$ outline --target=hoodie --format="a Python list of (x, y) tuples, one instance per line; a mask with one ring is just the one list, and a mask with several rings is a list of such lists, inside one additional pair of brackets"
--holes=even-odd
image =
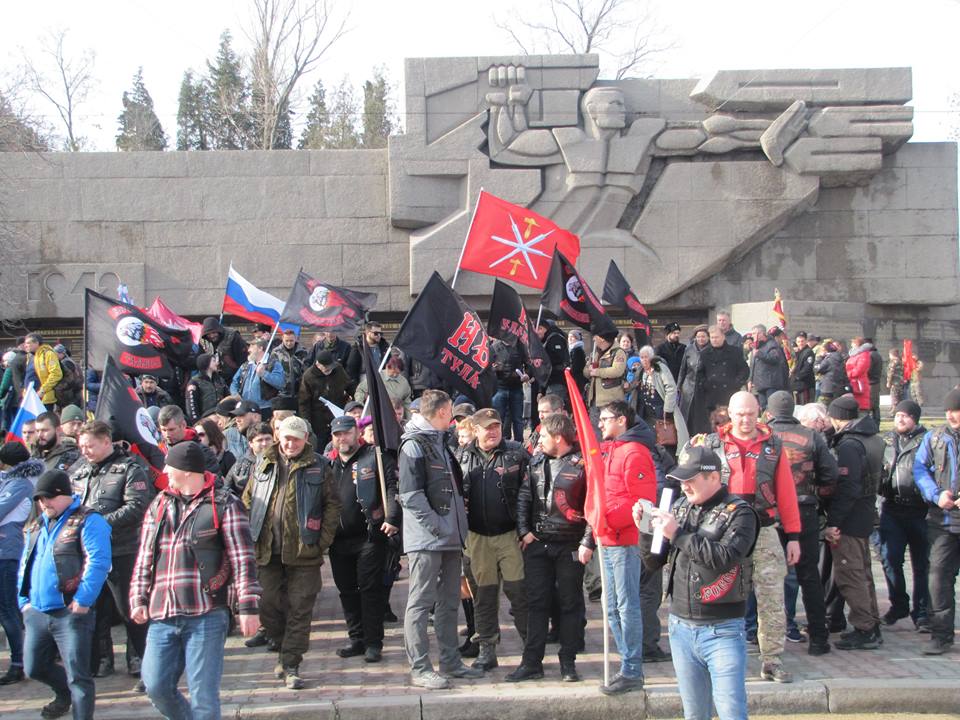
[(44, 462), (35, 458), (31, 458), (0, 474), (0, 560), (19, 560), (23, 551), (23, 528), (31, 510), (33, 490), (37, 479), (45, 470)]
[(639, 538), (638, 531), (632, 517), (632, 507), (641, 498), (654, 502), (657, 494), (657, 475), (651, 449), (655, 449), (655, 433), (642, 421), (629, 428), (616, 439), (606, 441), (600, 446), (604, 457), (605, 478), (606, 530), (596, 538), (605, 546), (623, 546), (636, 545)]
[(878, 435), (878, 426), (869, 413), (853, 421), (835, 435), (832, 441), (840, 471), (837, 488), (829, 507), (827, 518), (827, 527), (838, 527), (843, 535), (861, 538), (869, 538), (876, 520), (876, 488), (869, 494), (863, 492), (863, 474), (869, 472), (867, 453), (873, 444), (879, 457), (874, 459), (882, 462), (884, 444)]

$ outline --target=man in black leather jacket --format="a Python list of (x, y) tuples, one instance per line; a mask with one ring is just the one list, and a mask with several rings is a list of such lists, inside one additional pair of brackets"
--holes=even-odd
[(530, 471), (519, 488), (517, 507), (517, 528), (523, 544), (524, 574), (528, 605), (528, 625), (521, 665), (505, 677), (509, 683), (543, 678), (542, 664), (547, 638), (548, 621), (555, 592), (559, 607), (557, 626), (560, 642), (559, 657), (563, 682), (575, 682), (580, 679), (575, 666), (576, 655), (584, 640), (584, 615), (583, 580), (584, 566), (592, 556), (595, 543), (582, 511), (587, 489), (582, 457), (576, 447), (576, 430), (570, 418), (561, 412), (544, 417), (540, 435), (540, 450), (531, 462)]

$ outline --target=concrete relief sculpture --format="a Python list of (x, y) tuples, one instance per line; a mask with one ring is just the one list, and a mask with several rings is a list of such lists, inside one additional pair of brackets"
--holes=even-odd
[[(883, 155), (895, 152), (912, 134), (910, 69), (722, 71), (700, 82), (628, 79), (614, 82), (599, 81), (596, 56), (531, 56), (520, 58), (417, 59), (407, 61), (407, 134), (390, 142), (391, 219), (395, 227), (411, 229), (411, 292), (415, 292), (435, 268), (451, 274), (480, 188), (529, 207), (579, 235), (584, 249), (580, 267), (591, 281), (597, 282), (613, 256), (648, 303), (662, 301), (707, 277), (769, 237), (816, 202), (820, 187), (867, 184), (881, 168)], [(490, 281), (470, 275), (461, 287), (467, 293), (485, 293)]]

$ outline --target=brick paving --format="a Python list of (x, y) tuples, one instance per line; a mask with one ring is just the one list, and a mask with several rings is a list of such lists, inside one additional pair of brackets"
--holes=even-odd
[[(310, 649), (300, 669), (308, 687), (300, 691), (288, 691), (271, 675), (277, 657), (261, 648), (246, 649), (238, 635), (227, 639), (222, 694), (226, 717), (238, 707), (292, 706), (305, 702), (368, 698), (400, 701), (429, 692), (410, 687), (401, 624), (387, 625), (382, 664), (367, 665), (362, 658), (340, 659), (334, 651), (347, 642), (338, 599), (328, 566), (323, 567), (324, 586), (315, 609)], [(903, 682), (916, 681), (918, 690), (926, 679), (943, 679), (960, 677), (960, 650), (937, 657), (925, 657), (920, 649), (930, 636), (917, 634), (909, 620), (901, 620), (897, 625), (883, 630), (884, 644), (880, 650), (852, 652), (835, 651), (815, 659), (806, 654), (806, 644), (787, 643), (785, 664), (799, 682), (831, 679), (868, 680), (888, 678)], [(505, 693), (539, 693), (549, 698), (593, 692), (602, 679), (602, 635), (599, 603), (588, 603), (587, 649), (577, 660), (584, 683), (561, 684), (554, 646), (548, 646), (544, 680), (514, 685), (504, 683), (503, 676), (517, 665), (522, 647), (504, 606), (500, 608), (504, 639), (499, 652), (501, 666), (479, 681), (457, 681), (453, 690), (430, 693), (433, 697), (458, 695), (459, 699), (503, 697)], [(158, 717), (145, 696), (134, 692), (135, 680), (124, 673), (96, 680), (98, 714), (116, 718)], [(39, 708), (51, 699), (47, 687), (30, 681), (0, 688), (0, 716), (7, 720), (39, 717)], [(652, 690), (676, 684), (671, 663), (645, 665), (646, 683)], [(394, 587), (392, 603), (400, 618), (406, 595), (406, 572)], [(748, 681), (756, 691), (771, 685), (759, 681), (759, 661), (755, 654), (750, 656)], [(874, 563), (881, 614), (888, 606), (881, 568)], [(119, 627), (114, 629), (115, 641), (120, 642), (124, 631)], [(123, 652), (117, 645), (118, 669), (123, 663)], [(661, 647), (668, 648), (667, 637), (662, 638)], [(615, 653), (610, 674), (616, 670)]]

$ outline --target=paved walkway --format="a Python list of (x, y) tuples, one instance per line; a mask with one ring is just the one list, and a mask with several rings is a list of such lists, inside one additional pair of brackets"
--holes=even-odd
[[(587, 648), (577, 661), (584, 683), (561, 684), (555, 656), (545, 658), (545, 680), (514, 685), (503, 682), (503, 676), (518, 664), (521, 645), (504, 607), (500, 608), (504, 637), (500, 650), (501, 666), (480, 681), (459, 681), (451, 691), (428, 692), (410, 686), (400, 624), (387, 625), (383, 663), (367, 666), (362, 658), (340, 659), (334, 653), (346, 640), (339, 602), (327, 565), (323, 569), (324, 585), (315, 609), (310, 650), (300, 668), (308, 686), (303, 691), (287, 691), (272, 675), (276, 656), (261, 649), (246, 649), (238, 636), (228, 638), (222, 693), (224, 717), (365, 719), (438, 717), (447, 720), (466, 718), (610, 718), (609, 712), (637, 717), (680, 717), (680, 707), (671, 663), (645, 665), (647, 692), (607, 699), (596, 690), (602, 679), (602, 629), (598, 603), (588, 603)], [(842, 652), (837, 650), (815, 659), (806, 654), (806, 644), (787, 643), (785, 666), (795, 674), (796, 683), (781, 685), (759, 681), (759, 658), (751, 654), (749, 688), (752, 711), (772, 713), (881, 712), (958, 712), (960, 706), (960, 650), (938, 657), (923, 656), (921, 646), (930, 636), (916, 633), (908, 619), (884, 631), (884, 645), (877, 651)], [(97, 718), (159, 718), (145, 697), (132, 691), (136, 680), (123, 674), (97, 680)], [(0, 716), (6, 720), (39, 717), (39, 708), (50, 700), (49, 690), (33, 681), (0, 688)], [(400, 612), (406, 599), (406, 574), (393, 591), (393, 607)], [(880, 567), (874, 564), (882, 613), (888, 606)], [(123, 632), (118, 626), (113, 635), (119, 642)], [(119, 644), (116, 651), (122, 665), (123, 652)], [(660, 646), (669, 647), (665, 636)]]

